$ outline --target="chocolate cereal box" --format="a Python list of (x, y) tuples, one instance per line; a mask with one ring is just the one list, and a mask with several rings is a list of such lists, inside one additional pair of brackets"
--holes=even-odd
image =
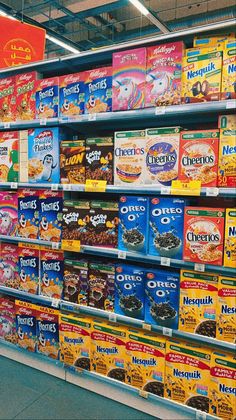
[(37, 306), (36, 321), (37, 352), (46, 356), (54, 359), (58, 359), (59, 355), (59, 311), (53, 308), (45, 307), (41, 306)]
[(40, 284), (40, 294), (53, 298), (60, 299), (62, 295), (63, 285), (64, 259), (64, 255), (63, 251), (55, 251), (48, 248), (42, 248), (40, 254), (40, 271), (41, 275)]
[(19, 275), (18, 256), (19, 249), (18, 248), (18, 244), (0, 242), (0, 285), (16, 289), (19, 289), (20, 283)]
[(49, 190), (41, 190), (39, 194), (39, 239), (46, 241), (55, 242), (60, 242), (61, 237), (62, 223), (63, 193)]
[(3, 340), (8, 341), (14, 344), (16, 344), (17, 340), (15, 318), (15, 302), (14, 298), (6, 296), (0, 296), (0, 339)]
[(58, 77), (49, 78), (40, 80), (36, 82), (35, 88), (36, 108), (36, 119), (55, 118), (59, 116), (59, 81)]
[(19, 174), (19, 136), (18, 132), (0, 132), (0, 182), (4, 183), (5, 182), (18, 182)]
[(82, 305), (88, 305), (88, 262), (84, 260), (68, 259), (67, 257), (64, 261), (64, 271), (63, 294), (63, 300)]
[(119, 223), (118, 202), (112, 201), (104, 201), (92, 200), (90, 204), (89, 221), (90, 235), (88, 238), (87, 243), (88, 245), (101, 246), (112, 248), (117, 248), (118, 244), (118, 227)]
[(231, 277), (220, 276), (219, 279), (218, 290), (217, 313), (217, 321), (216, 338), (220, 340), (228, 342), (235, 343), (236, 339), (236, 314), (235, 310), (236, 292), (236, 279)]
[(78, 116), (84, 113), (84, 73), (75, 73), (73, 74), (64, 75), (59, 77), (59, 116), (67, 118), (74, 117)]
[(18, 219), (18, 194), (14, 192), (15, 193), (11, 192), (0, 191), (0, 235), (12, 236), (16, 236), (17, 231)]
[(36, 239), (38, 238), (39, 220), (39, 191), (30, 189), (20, 189), (18, 192), (18, 231), (17, 235), (24, 238)]
[(218, 186), (221, 187), (236, 188), (236, 129), (221, 129), (220, 132), (219, 156), (218, 173)]
[(85, 184), (85, 140), (80, 140), (76, 141), (60, 141), (60, 180), (62, 184)]
[(35, 352), (36, 348), (36, 340), (37, 342), (36, 333), (36, 322), (37, 306), (31, 303), (18, 300), (15, 301), (16, 318), (16, 322), (17, 342), (18, 346), (31, 352)]
[(223, 57), (222, 80), (222, 90), (221, 99), (235, 99), (236, 97), (236, 44), (236, 40), (232, 40), (227, 43), (223, 52)]
[(104, 67), (86, 71), (83, 73), (84, 81), (85, 97), (84, 112), (86, 114), (92, 114), (104, 112), (110, 112), (112, 109), (112, 67)]
[(29, 73), (25, 73), (16, 75), (15, 80), (15, 84), (16, 106), (16, 120), (32, 120), (36, 118), (36, 110), (35, 91), (35, 87), (36, 81), (39, 77), (37, 72), (31, 72)]
[(14, 75), (9, 77), (3, 78), (0, 79), (0, 122), (6, 122), (15, 121), (16, 117), (15, 112), (16, 105), (15, 88), (15, 79)]
[(114, 311), (114, 291), (115, 271), (115, 267), (113, 263), (97, 262), (89, 261), (88, 282), (88, 305), (92, 307), (109, 311)]
[(104, 137), (102, 138), (90, 138), (86, 139), (86, 153), (85, 157), (86, 173), (86, 179), (99, 180), (103, 180), (107, 181), (107, 184), (113, 184), (113, 161), (114, 145), (112, 137)]
[(19, 259), (19, 280), (20, 282), (19, 289), (28, 293), (33, 294), (38, 294), (39, 288), (39, 279), (40, 275), (39, 270), (39, 261), (40, 253), (39, 246), (31, 244), (18, 243)]
[(236, 208), (229, 208), (231, 209), (226, 209), (225, 224), (225, 233), (224, 252), (224, 266), (229, 267), (236, 268)]

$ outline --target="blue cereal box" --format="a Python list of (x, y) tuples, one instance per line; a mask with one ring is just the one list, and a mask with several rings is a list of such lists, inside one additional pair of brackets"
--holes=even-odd
[(39, 286), (39, 246), (30, 244), (19, 243), (18, 247), (19, 259), (18, 258), (19, 264), (19, 274), (20, 284), (19, 289), (32, 294), (37, 294)]
[(115, 279), (115, 313), (143, 320), (144, 318), (144, 299), (145, 295), (144, 291), (145, 281), (145, 273), (143, 269), (138, 267), (124, 264), (119, 264), (116, 266)]
[(146, 272), (145, 303), (145, 322), (152, 324), (156, 324), (167, 328), (178, 329), (179, 305), (179, 273), (171, 272), (167, 272), (163, 270), (151, 270)]
[(36, 323), (37, 347), (37, 352), (54, 359), (58, 359), (59, 357), (59, 311), (55, 309), (46, 307), (39, 306), (38, 308), (37, 306)]
[(133, 251), (138, 252), (147, 253), (148, 237), (148, 213), (149, 203), (148, 198), (144, 197), (132, 196), (121, 196), (119, 202), (119, 217), (120, 221), (118, 231), (118, 249), (128, 251)]
[(156, 197), (150, 199), (150, 205), (149, 222), (150, 226), (149, 235), (149, 249), (148, 253), (152, 255), (157, 255), (163, 257), (178, 259), (182, 259), (183, 247), (183, 237), (184, 215), (185, 200), (177, 198), (154, 198)]
[(64, 261), (64, 255), (63, 251), (56, 251), (44, 248), (46, 249), (41, 249), (40, 258), (41, 281), (40, 284), (40, 294), (46, 296), (51, 297), (56, 299), (60, 299), (62, 295), (63, 285)]
[(46, 241), (56, 242), (60, 242), (61, 236), (62, 215), (63, 199), (63, 193), (49, 190), (42, 190), (39, 194), (39, 239)]
[(110, 112), (112, 109), (112, 67), (105, 67), (86, 71), (84, 73), (85, 93), (85, 97), (84, 114), (91, 114), (105, 112)]
[(59, 149), (59, 128), (38, 128), (29, 130), (28, 137), (28, 179), (30, 183), (59, 183), (60, 181)]
[(58, 76), (53, 78), (49, 78), (36, 81), (35, 85), (36, 115), (37, 119), (57, 118), (59, 115), (58, 109), (59, 109), (58, 103), (59, 101), (59, 80)]
[(16, 322), (17, 342), (18, 346), (27, 350), (31, 352), (35, 352), (36, 348), (36, 320), (37, 306), (31, 303), (18, 300), (15, 301)]
[(84, 113), (84, 73), (78, 73), (60, 76), (59, 79), (59, 111), (60, 117), (64, 117), (68, 118), (80, 115)]
[(25, 238), (36, 239), (38, 238), (39, 216), (39, 200), (38, 191), (29, 189), (20, 189), (18, 192), (18, 236)]

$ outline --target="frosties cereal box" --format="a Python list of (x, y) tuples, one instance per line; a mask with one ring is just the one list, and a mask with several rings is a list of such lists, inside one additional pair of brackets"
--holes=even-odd
[(218, 296), (218, 279), (217, 275), (206, 273), (198, 273), (194, 271), (186, 270), (181, 270), (180, 289), (180, 298), (179, 321), (179, 330), (211, 337), (216, 337), (216, 308)]
[(223, 52), (223, 59), (222, 80), (222, 90), (221, 99), (235, 99), (236, 97), (236, 40), (235, 40), (226, 44), (225, 48)]
[(84, 73), (76, 73), (74, 74), (65, 75), (59, 77), (59, 111), (60, 117), (67, 117), (65, 118), (75, 117), (84, 113)]
[(213, 208), (197, 207), (185, 207), (184, 226), (184, 260), (196, 263), (219, 265), (222, 265), (223, 255), (224, 223), (225, 210), (222, 208), (217, 209)]
[(224, 253), (224, 266), (229, 267), (231, 267), (236, 269), (236, 208), (228, 208), (230, 209), (226, 209), (225, 226), (225, 232)]
[(164, 395), (165, 397), (201, 411), (208, 412), (209, 410), (210, 384), (210, 374), (211, 350), (197, 345), (184, 343), (170, 338), (166, 343), (166, 371), (165, 390)]
[(85, 141), (81, 140), (75, 141), (60, 141), (60, 179), (62, 184), (85, 184)]
[(31, 120), (35, 119), (36, 113), (35, 89), (35, 84), (38, 77), (37, 72), (33, 72), (29, 73), (25, 73), (16, 75), (15, 80), (15, 84), (16, 106), (16, 120)]
[(104, 112), (110, 112), (112, 109), (112, 67), (104, 67), (86, 71), (83, 73), (84, 81), (85, 96), (84, 111), (85, 114), (92, 114)]
[(127, 357), (127, 366), (126, 383), (135, 387), (162, 397), (164, 396), (165, 363), (165, 338), (155, 336), (150, 333), (137, 330), (133, 330), (129, 329), (127, 333), (126, 351)]
[(12, 288), (19, 289), (20, 283), (19, 277), (18, 260), (18, 245), (16, 244), (7, 243), (1, 242), (0, 247), (1, 254), (0, 255), (0, 284), (3, 286)]
[(38, 239), (39, 217), (39, 196), (37, 190), (27, 189), (20, 189), (18, 192), (18, 231), (17, 235), (21, 237), (33, 239)]
[(19, 289), (32, 294), (37, 294), (39, 289), (39, 257), (40, 253), (38, 245), (19, 243), (18, 247), (19, 255), (19, 278), (20, 284)]
[(55, 309), (46, 307), (38, 306), (36, 316), (36, 325), (37, 347), (37, 352), (54, 359), (59, 359), (59, 311)]
[(13, 131), (14, 132), (0, 132), (0, 182), (18, 182), (19, 172), (19, 137), (18, 133)]
[(61, 251), (56, 251), (44, 248), (46, 249), (41, 249), (40, 256), (40, 271), (41, 275), (40, 288), (40, 294), (53, 298), (60, 299), (62, 295), (63, 285), (64, 261), (64, 253)]
[(38, 119), (53, 118), (57, 118), (59, 115), (59, 80), (58, 76), (53, 78), (43, 79), (36, 82), (35, 88), (36, 110), (36, 118)]
[(82, 260), (70, 259), (66, 258), (64, 261), (64, 271), (63, 294), (63, 300), (83, 305), (88, 305), (88, 261)]
[(15, 304), (14, 299), (6, 296), (0, 296), (0, 339), (11, 342), (11, 343), (16, 344), (17, 340), (16, 332), (15, 317)]
[(218, 290), (217, 313), (217, 321), (216, 338), (223, 341), (235, 343), (236, 341), (236, 311), (235, 307), (236, 297), (236, 279), (231, 277), (220, 276), (219, 279)]
[(127, 330), (125, 327), (118, 324), (107, 323), (95, 319), (92, 324), (91, 333), (91, 370), (98, 373), (120, 381), (125, 383), (126, 371), (126, 344)]
[(218, 128), (223, 129), (236, 130), (236, 114), (229, 114), (227, 115), (220, 115), (218, 118)]
[(236, 129), (221, 129), (220, 132), (219, 156), (218, 173), (218, 187), (225, 187), (236, 188)]
[(81, 369), (90, 370), (90, 353), (91, 343), (90, 336), (92, 320), (89, 318), (83, 316), (71, 315), (59, 314), (59, 329), (60, 351), (60, 360), (66, 365), (73, 366), (76, 368)]
[(145, 151), (146, 145), (146, 139), (145, 130), (139, 131), (134, 130), (134, 131), (119, 132), (115, 132), (114, 159), (114, 185), (126, 185), (133, 184), (131, 185), (141, 184), (145, 184), (146, 160), (146, 155)]
[(120, 110), (129, 110), (143, 108), (145, 103), (146, 73), (146, 48), (135, 49), (126, 51), (113, 53), (112, 60), (112, 69), (113, 73), (112, 86), (113, 103), (112, 107), (113, 111)]
[(41, 190), (39, 194), (39, 239), (46, 241), (59, 242), (61, 238), (62, 214), (63, 200), (63, 196), (62, 192), (59, 192), (47, 190)]
[(185, 181), (201, 181), (201, 187), (216, 186), (217, 184), (218, 154), (219, 146), (219, 129), (213, 129), (211, 130), (202, 130), (182, 132), (181, 134), (180, 145), (179, 172), (178, 179)]
[(5, 122), (14, 121), (15, 119), (15, 109), (16, 105), (15, 88), (15, 77), (13, 76), (14, 77), (1, 78), (0, 81), (0, 122)]
[(5, 192), (1, 191), (0, 194), (0, 235), (12, 236), (16, 236), (18, 220), (18, 197), (17, 193)]
[(16, 321), (17, 343), (19, 347), (23, 348), (31, 352), (35, 352), (36, 348), (36, 322), (37, 306), (31, 303), (18, 300), (15, 301)]
[(184, 53), (184, 45), (182, 41), (176, 42), (158, 45), (147, 48), (147, 67), (145, 103), (145, 107), (164, 105), (175, 105), (180, 103), (181, 99), (181, 84), (182, 60)]
[(191, 57), (183, 57), (182, 80), (182, 91), (181, 95), (182, 99), (182, 103), (202, 102), (219, 100), (221, 93), (221, 79), (222, 57), (222, 52), (213, 52), (213, 53)]

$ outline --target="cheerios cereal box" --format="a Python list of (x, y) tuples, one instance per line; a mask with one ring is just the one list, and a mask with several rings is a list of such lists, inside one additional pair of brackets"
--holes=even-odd
[(59, 355), (59, 311), (53, 308), (38, 306), (36, 316), (36, 324), (37, 346), (37, 352), (54, 359), (58, 359)]
[(180, 287), (180, 297), (179, 320), (179, 330), (211, 337), (216, 337), (216, 307), (218, 296), (218, 279), (217, 275), (208, 273), (198, 273), (194, 271), (186, 270), (181, 270)]
[(127, 328), (116, 323), (103, 322), (95, 319), (92, 324), (91, 333), (91, 370), (114, 379), (125, 382), (126, 373), (127, 367), (126, 348)]
[(62, 295), (63, 285), (64, 259), (64, 255), (63, 251), (56, 251), (44, 248), (46, 249), (41, 249), (40, 256), (40, 272), (41, 276), (40, 283), (40, 294), (50, 297), (60, 299)]
[(62, 221), (63, 194), (62, 192), (58, 192), (49, 190), (41, 190), (39, 193), (39, 239), (46, 241), (56, 242), (60, 242), (61, 237)]
[(18, 231), (17, 235), (21, 237), (33, 239), (38, 239), (39, 217), (39, 194), (37, 190), (28, 189), (28, 188), (26, 189), (20, 189), (18, 192)]
[(225, 233), (224, 252), (224, 266), (229, 267), (235, 268), (236, 270), (236, 208), (229, 208), (231, 209), (226, 209), (225, 228)]
[(184, 226), (184, 260), (196, 263), (222, 265), (223, 255), (224, 227), (225, 210), (222, 208), (217, 209), (201, 207), (185, 207)]
[(236, 187), (236, 129), (221, 129), (220, 132), (219, 156), (218, 173), (218, 187), (228, 187), (232, 188)]
[(84, 86), (85, 94), (84, 101), (85, 99), (84, 108), (84, 114), (92, 114), (104, 112), (108, 112), (112, 111), (112, 67), (104, 67), (90, 70), (84, 72), (83, 76), (84, 80)]
[(38, 72), (31, 72), (29, 73), (25, 73), (17, 75), (16, 74), (15, 81), (16, 107), (16, 120), (31, 120), (35, 119), (36, 115), (35, 87), (36, 81), (39, 77)]
[(36, 110), (36, 118), (41, 119), (54, 118), (58, 117), (59, 113), (59, 77), (54, 77), (40, 80), (36, 82), (35, 88)]
[(0, 132), (0, 182), (4, 183), (5, 182), (18, 182), (19, 176), (19, 133), (14, 131), (10, 132)]
[(37, 294), (39, 289), (39, 254), (40, 256), (39, 246), (32, 244), (28, 244), (20, 243), (18, 244), (19, 258), (19, 276), (20, 284), (19, 289), (32, 294)]
[(80, 115), (84, 113), (84, 74), (83, 72), (77, 73), (65, 75), (59, 77), (59, 113), (60, 117), (64, 117), (68, 118), (73, 117)]
[(16, 318), (16, 322), (17, 342), (18, 346), (32, 352), (35, 352), (37, 339), (36, 332), (36, 324), (37, 306), (31, 303), (18, 300), (16, 300), (15, 303)]
[(223, 52), (223, 58), (222, 79), (222, 92), (221, 99), (235, 99), (236, 97), (236, 40), (232, 40), (225, 45), (225, 48)]
[(127, 335), (126, 351), (127, 357), (127, 366), (126, 383), (135, 387), (162, 397), (164, 396), (165, 365), (165, 338), (157, 336), (147, 332), (143, 332), (139, 330), (133, 330), (129, 329)]
[(218, 417), (218, 418), (227, 420), (235, 418), (236, 414), (235, 393), (236, 395), (236, 360), (233, 354), (217, 352), (213, 352), (212, 357), (211, 365), (210, 404), (210, 408), (209, 412), (213, 415)]
[(226, 115), (220, 115), (218, 118), (218, 128), (223, 129), (236, 130), (236, 114), (228, 114)]
[(16, 119), (15, 110), (16, 106), (15, 87), (15, 78), (16, 77), (12, 76), (11, 77), (1, 78), (0, 81), (0, 122), (8, 122), (13, 121)]
[(235, 307), (236, 297), (236, 278), (220, 276), (219, 279), (218, 291), (217, 314), (217, 323), (216, 338), (223, 341), (230, 342), (236, 342), (236, 311)]
[(164, 396), (169, 399), (182, 403), (188, 406), (205, 412), (209, 412), (210, 382), (210, 372), (211, 350), (193, 344), (189, 344), (172, 339), (166, 341), (166, 368), (165, 391)]

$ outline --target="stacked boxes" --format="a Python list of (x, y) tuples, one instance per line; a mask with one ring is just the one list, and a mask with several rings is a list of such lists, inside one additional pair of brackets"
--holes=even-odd
[(25, 73), (16, 75), (15, 80), (15, 84), (16, 106), (16, 111), (15, 120), (34, 120), (36, 117), (36, 110), (35, 89), (36, 81), (39, 77), (36, 71), (29, 73)]

